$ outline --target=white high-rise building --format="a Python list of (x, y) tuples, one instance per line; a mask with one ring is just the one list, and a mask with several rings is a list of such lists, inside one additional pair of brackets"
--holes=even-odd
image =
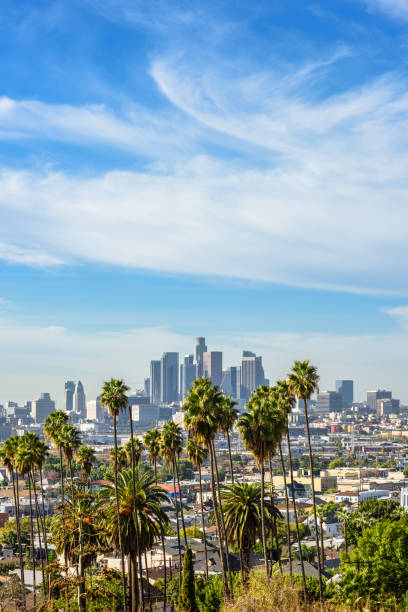
[(78, 381), (75, 387), (75, 390), (73, 400), (74, 411), (79, 418), (86, 418), (86, 399), (83, 385), (81, 381)]
[(104, 412), (103, 408), (101, 404), (101, 399), (99, 396), (94, 400), (90, 400), (86, 402), (87, 408), (87, 419), (92, 421), (101, 422), (103, 419)]

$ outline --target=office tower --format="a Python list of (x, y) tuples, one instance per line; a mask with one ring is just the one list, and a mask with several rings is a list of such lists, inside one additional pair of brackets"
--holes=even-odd
[(371, 412), (377, 413), (377, 400), (382, 399), (392, 399), (392, 392), (384, 390), (377, 390), (375, 391), (367, 391), (367, 404), (369, 405)]
[(207, 350), (207, 346), (205, 343), (205, 337), (197, 337), (196, 340), (194, 350), (194, 362), (196, 365), (196, 377), (199, 378), (204, 375), (203, 368), (203, 355)]
[(161, 403), (169, 403), (178, 401), (178, 383), (179, 361), (179, 353), (175, 352), (164, 352), (161, 361)]
[(341, 412), (343, 405), (343, 401), (342, 396), (339, 392), (335, 391), (325, 391), (318, 393), (316, 405), (314, 412), (322, 415), (331, 413), (332, 412)]
[(66, 381), (65, 384), (65, 390), (64, 407), (65, 411), (70, 412), (72, 412), (74, 404), (73, 405), (73, 400), (75, 389), (75, 385), (74, 381)]
[(210, 379), (215, 386), (221, 386), (222, 378), (222, 351), (210, 351), (203, 353), (203, 376)]
[(336, 380), (335, 387), (336, 385), (336, 391), (341, 394), (342, 398), (342, 403), (343, 409), (349, 408), (352, 404), (354, 400), (353, 380)]
[(400, 411), (400, 401), (397, 399), (392, 399), (386, 398), (388, 399), (377, 399), (376, 406), (376, 413), (378, 417), (388, 416), (392, 414), (398, 415)]
[(261, 356), (256, 356), (253, 352), (245, 350), (242, 355), (241, 370), (241, 398), (248, 399), (254, 389), (255, 389), (260, 385), (265, 383), (264, 369), (263, 369)]
[(86, 418), (86, 399), (82, 382), (79, 380), (76, 385), (74, 394), (73, 399), (73, 405), (75, 414), (80, 418)]
[(241, 367), (231, 366), (223, 373), (223, 378), (221, 386), (222, 390), (225, 395), (230, 395), (234, 399), (240, 399), (240, 395), (241, 379), (240, 375), (241, 373)]
[(152, 360), (150, 363), (150, 402), (153, 404), (161, 402), (161, 360)]
[(180, 399), (183, 400), (186, 396), (192, 384), (196, 378), (196, 366), (194, 363), (194, 355), (184, 355), (184, 362), (180, 366)]
[(36, 423), (43, 423), (49, 414), (55, 410), (55, 403), (50, 397), (50, 393), (42, 393), (39, 399), (32, 402), (32, 416)]
[(86, 402), (87, 408), (87, 419), (92, 421), (101, 422), (103, 419), (104, 414), (104, 410), (101, 404), (101, 399), (99, 396), (94, 400), (90, 400)]
[(150, 398), (150, 377), (144, 379), (144, 391), (145, 395), (149, 396)]

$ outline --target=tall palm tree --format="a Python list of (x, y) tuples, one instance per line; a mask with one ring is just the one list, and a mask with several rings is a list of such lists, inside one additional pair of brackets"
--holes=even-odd
[[(137, 561), (138, 553), (149, 550), (160, 536), (162, 530), (168, 523), (168, 517), (162, 509), (162, 504), (169, 501), (166, 492), (154, 483), (154, 477), (147, 472), (142, 473), (137, 469), (124, 469), (119, 473), (117, 482), (104, 485), (98, 493), (98, 500), (97, 504), (100, 511), (102, 523), (105, 527), (109, 542), (114, 549), (119, 550), (121, 541), (129, 561), (132, 596), (132, 611), (136, 611), (138, 599), (137, 577)], [(119, 498), (120, 519), (119, 524), (116, 519), (116, 498)], [(138, 552), (136, 542), (136, 528), (135, 519), (139, 524)], [(133, 493), (133, 482), (135, 486), (135, 497)]]
[[(148, 460), (153, 467), (155, 483), (157, 486), (157, 459), (159, 458), (161, 449), (161, 432), (157, 429), (152, 429), (147, 432), (142, 440), (147, 451)], [(167, 567), (164, 532), (162, 528), (161, 533), (161, 537), (164, 569), (164, 601), (167, 602)]]
[[(287, 381), (283, 380), (278, 380), (273, 390), (274, 395), (277, 400), (278, 406), (285, 424), (286, 437), (289, 465), (289, 471), (291, 487), (291, 492), (296, 531), (301, 569), (302, 577), (304, 599), (307, 600), (307, 594), (306, 579), (304, 565), (303, 552), (300, 535), (298, 515), (296, 504), (296, 494), (295, 489), (293, 467), (289, 426), (289, 415), (296, 401), (294, 396), (290, 389)], [(286, 481), (286, 472), (283, 460), (282, 450), (280, 445), (279, 449), (280, 451), (284, 477), (285, 495), (286, 504), (288, 513), (289, 504)], [(289, 522), (289, 515), (287, 516), (289, 537), (290, 537)], [(289, 559), (291, 564), (291, 557)]]
[(16, 455), (19, 445), (19, 436), (12, 436), (5, 441), (0, 451), (0, 461), (7, 470), (12, 481), (15, 510), (16, 516), (17, 538), (19, 556), (20, 570), (23, 598), (23, 608), (26, 609), (24, 570), (24, 562), (22, 550), (20, 513), (19, 502), (19, 490), (18, 473), (16, 469)]
[[(143, 443), (137, 438), (133, 438), (133, 455), (134, 465), (137, 466), (140, 462), (142, 458), (144, 447)], [(129, 440), (126, 444), (124, 449), (130, 466), (132, 464), (132, 440)]]
[(264, 552), (264, 559), (266, 575), (268, 576), (268, 563), (264, 514), (265, 501), (264, 497), (265, 479), (265, 462), (268, 458), (269, 454), (275, 452), (277, 441), (282, 434), (282, 425), (281, 421), (276, 419), (277, 412), (271, 398), (270, 388), (265, 385), (261, 385), (253, 393), (247, 405), (247, 409), (238, 422), (238, 427), (241, 433), (245, 447), (251, 451), (260, 470), (261, 478), (261, 523), (262, 541)]
[(87, 482), (88, 490), (91, 488), (90, 477), (91, 472), (96, 459), (95, 451), (90, 446), (86, 445), (82, 445), (79, 449), (77, 455), (77, 459), (81, 469), (81, 473), (85, 484)]
[(159, 429), (153, 429), (148, 431), (145, 435), (143, 439), (144, 446), (146, 447), (148, 459), (153, 467), (156, 483), (157, 485), (157, 459), (159, 458), (160, 454), (161, 435)]
[[(324, 570), (325, 559), (324, 552), (324, 540), (323, 527), (323, 523), (326, 518), (327, 514), (327, 510), (324, 504), (318, 505), (316, 510), (319, 521), (320, 540), (321, 550), (321, 556), (322, 570)], [(315, 529), (317, 530), (319, 526), (315, 525)]]
[(231, 478), (233, 484), (234, 482), (234, 476), (232, 459), (230, 437), (230, 433), (239, 415), (239, 411), (235, 407), (237, 404), (237, 402), (233, 401), (229, 395), (223, 398), (221, 406), (221, 412), (219, 416), (220, 429), (224, 434), (227, 440), (228, 449), (230, 466)]
[(177, 459), (180, 455), (182, 451), (183, 439), (181, 428), (173, 421), (168, 421), (164, 426), (161, 433), (161, 454), (163, 458), (172, 469), (174, 497), (176, 511), (177, 531), (179, 554), (179, 581), (181, 584), (182, 561), (180, 535), (179, 519), (177, 495), (176, 480), (179, 493), (180, 503), (180, 509), (184, 538), (185, 549), (187, 549), (187, 540), (184, 520), (184, 516), (182, 502), (182, 493), (178, 476)]
[(76, 568), (78, 583), (78, 606), (79, 610), (84, 610), (86, 606), (86, 601), (84, 595), (84, 580), (79, 577), (83, 575), (83, 546), (81, 530), (81, 521), (77, 519), (77, 506), (75, 502), (77, 496), (75, 492), (72, 464), (73, 457), (76, 455), (81, 445), (80, 433), (76, 427), (68, 423), (62, 426), (59, 435), (59, 443), (62, 449), (63, 454), (66, 461), (70, 478), (70, 485), (72, 502), (71, 506), (74, 529), (78, 529), (79, 533), (78, 537), (79, 549), (79, 564)]
[(205, 569), (206, 577), (208, 580), (208, 560), (207, 545), (205, 529), (204, 509), (203, 502), (201, 467), (207, 456), (207, 450), (197, 442), (194, 438), (190, 438), (187, 443), (186, 450), (187, 457), (198, 470), (199, 476), (200, 500), (202, 524), (203, 540), (205, 552)]
[(19, 472), (23, 478), (27, 477), (29, 489), (30, 522), (30, 535), (32, 555), (33, 575), (33, 596), (34, 612), (37, 610), (37, 592), (35, 568), (35, 542), (34, 537), (33, 514), (31, 479), (32, 468), (34, 463), (34, 455), (32, 451), (22, 443), (20, 441), (16, 455), (16, 465)]
[[(319, 375), (315, 366), (311, 365), (309, 360), (303, 361), (295, 361), (290, 373), (288, 375), (288, 380), (289, 390), (300, 399), (303, 400), (309, 456), (309, 462), (312, 492), (312, 497), (314, 521), (317, 527), (317, 517), (315, 495), (315, 490), (313, 468), (313, 458), (310, 433), (307, 403), (313, 393), (318, 392)], [(323, 599), (322, 570), (319, 549), (319, 540), (318, 531), (316, 527), (315, 531), (316, 537), (316, 546), (318, 561), (319, 584), (320, 596), (321, 602)]]
[(344, 506), (341, 506), (337, 511), (336, 513), (338, 518), (343, 524), (343, 530), (345, 545), (345, 551), (348, 555), (348, 547), (347, 526), (347, 521), (349, 517), (349, 514), (347, 510)]
[(226, 565), (224, 556), (223, 537), (225, 534), (222, 529), (221, 513), (218, 512), (217, 492), (215, 482), (215, 469), (213, 449), (213, 441), (219, 426), (219, 416), (223, 400), (223, 396), (218, 387), (212, 385), (210, 380), (206, 378), (198, 378), (193, 384), (183, 404), (184, 413), (184, 423), (186, 428), (193, 436), (198, 443), (203, 445), (207, 450), (210, 462), (211, 487), (214, 512), (219, 540), (219, 550), (224, 596), (227, 601), (232, 593), (232, 579), (227, 581)]
[(109, 450), (109, 462), (112, 469), (115, 469), (115, 461), (117, 464), (117, 470), (119, 471), (129, 466), (128, 460), (128, 456), (126, 450), (122, 446), (118, 446), (116, 452), (114, 448)]
[(117, 439), (117, 418), (121, 411), (125, 410), (128, 405), (128, 399), (126, 394), (129, 389), (122, 379), (112, 379), (104, 383), (101, 395), (101, 405), (107, 407), (111, 416), (113, 417), (114, 431), (114, 443), (115, 455), (114, 470), (116, 501), (117, 529), (121, 559), (122, 584), (124, 607), (125, 612), (127, 612), (127, 595), (125, 571), (124, 560), (124, 551), (122, 541), (122, 533), (120, 527), (120, 521), (119, 502), (117, 490), (118, 471), (117, 452), (118, 448)]
[(239, 546), (243, 553), (243, 566), (241, 569), (244, 583), (247, 583), (249, 572), (249, 560), (251, 548), (254, 546), (258, 537), (262, 537), (262, 512), (264, 512), (265, 521), (269, 528), (272, 526), (273, 518), (278, 518), (282, 516), (279, 511), (273, 504), (273, 500), (265, 500), (262, 511), (261, 499), (262, 491), (260, 483), (248, 483), (242, 482), (225, 486), (222, 495), (223, 504), (222, 509), (225, 515), (225, 519), (226, 531), (229, 541)]

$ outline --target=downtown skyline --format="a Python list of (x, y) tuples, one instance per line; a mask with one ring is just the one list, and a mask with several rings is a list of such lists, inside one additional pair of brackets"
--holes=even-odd
[(282, 377), (294, 359), (309, 359), (319, 367), (322, 388), (331, 388), (336, 378), (354, 378), (357, 398), (376, 386), (392, 389), (402, 402), (407, 401), (406, 350), (408, 339), (407, 243), (405, 235), (408, 188), (406, 165), (408, 155), (407, 4), (402, 0), (338, 0), (328, 3), (230, 2), (187, 3), (74, 0), (70, 2), (44, 0), (34, 8), (32, 2), (6, 0), (2, 5), (0, 48), (2, 52), (0, 100), (0, 401), (24, 401), (49, 391), (57, 400), (66, 379), (81, 379), (92, 398), (110, 376), (121, 376), (133, 387), (142, 387), (150, 362), (165, 351), (190, 352), (191, 338), (199, 334), (224, 353), (225, 363), (237, 363), (244, 348), (262, 355), (267, 377)]

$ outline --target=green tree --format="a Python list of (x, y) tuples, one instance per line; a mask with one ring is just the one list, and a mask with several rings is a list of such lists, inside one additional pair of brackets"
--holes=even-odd
[(329, 469), (334, 469), (340, 467), (346, 467), (346, 463), (342, 456), (331, 461), (328, 466)]
[[(313, 393), (318, 392), (318, 386), (319, 378), (316, 367), (310, 364), (309, 360), (303, 361), (295, 361), (291, 371), (288, 376), (289, 391), (303, 401), (309, 454), (309, 464), (312, 492), (312, 498), (314, 518), (315, 525), (317, 526), (317, 518), (315, 494), (313, 459), (309, 423), (307, 403)], [(318, 563), (320, 598), (323, 602), (323, 590), (321, 561), (319, 551), (319, 540), (318, 531), (316, 527), (315, 531), (316, 537), (316, 546)]]
[[(273, 505), (272, 500), (264, 500), (264, 506), (261, 505), (262, 494), (261, 485), (258, 483), (239, 483), (237, 482), (231, 485), (226, 485), (222, 494), (222, 498), (223, 502), (222, 509), (225, 515), (225, 523), (227, 536), (230, 542), (237, 545), (243, 553), (243, 564), (242, 571), (243, 581), (246, 582), (249, 574), (249, 559), (251, 548), (253, 548), (258, 537), (262, 540), (262, 524), (266, 522), (268, 527), (272, 528), (273, 517), (281, 517), (280, 513)], [(266, 539), (263, 542), (264, 555), (266, 559)], [(264, 522), (262, 518), (262, 511), (264, 514)]]
[(82, 477), (84, 481), (88, 483), (88, 490), (90, 487), (90, 477), (93, 466), (96, 460), (95, 452), (90, 446), (84, 445), (79, 448), (78, 452), (77, 457), (81, 470)]
[(114, 471), (115, 467), (116, 462), (118, 472), (119, 471), (128, 467), (129, 463), (128, 462), (128, 456), (126, 450), (121, 446), (118, 446), (115, 452), (115, 448), (109, 450), (109, 460), (110, 466)]
[(205, 555), (205, 570), (206, 576), (208, 579), (208, 557), (207, 544), (205, 530), (204, 508), (203, 501), (202, 480), (201, 467), (207, 456), (207, 450), (197, 442), (194, 438), (190, 438), (187, 443), (186, 452), (188, 458), (198, 470), (199, 476), (200, 501), (202, 525), (202, 537), (204, 545)]
[(348, 553), (348, 540), (347, 525), (347, 521), (349, 516), (349, 512), (348, 511), (344, 506), (340, 506), (337, 510), (336, 512), (338, 520), (342, 522), (343, 526), (343, 531), (345, 546), (345, 552)]
[(379, 500), (374, 498), (364, 502), (355, 510), (348, 515), (347, 522), (348, 543), (352, 546), (356, 545), (358, 539), (366, 528), (371, 527), (376, 523), (384, 520), (397, 521), (403, 519), (407, 520), (408, 516), (406, 512), (398, 502), (394, 500)]
[(19, 491), (19, 478), (16, 463), (16, 455), (19, 445), (19, 439), (17, 436), (13, 436), (6, 440), (0, 450), (0, 461), (7, 470), (12, 480), (13, 492), (16, 515), (16, 530), (20, 569), (21, 583), (23, 587), (24, 599), (24, 609), (26, 605), (25, 600), (24, 564), (22, 548), (21, 519), (20, 518)]
[[(149, 550), (161, 535), (162, 528), (168, 524), (168, 518), (161, 507), (163, 503), (168, 503), (169, 499), (163, 489), (155, 484), (153, 475), (147, 472), (141, 473), (137, 468), (122, 470), (118, 475), (117, 482), (104, 485), (98, 493), (97, 507), (100, 512), (101, 524), (105, 529), (109, 543), (115, 550), (120, 550), (120, 542), (122, 542), (123, 549), (128, 558), (130, 570), (130, 579), (132, 594), (132, 607), (137, 600), (137, 560), (144, 551)], [(119, 525), (117, 521), (116, 508), (116, 499), (118, 499), (119, 511)], [(136, 522), (137, 520), (139, 537), (136, 541)], [(135, 496), (132, 494), (135, 489)], [(120, 525), (120, 534), (118, 529)]]
[(121, 564), (124, 612), (128, 610), (127, 602), (126, 581), (124, 559), (124, 551), (122, 541), (122, 534), (120, 526), (120, 521), (119, 502), (117, 490), (118, 470), (118, 460), (117, 456), (118, 452), (117, 435), (117, 418), (121, 411), (125, 410), (128, 405), (128, 399), (126, 394), (129, 389), (126, 385), (123, 380), (113, 378), (109, 381), (106, 381), (103, 386), (101, 396), (101, 405), (107, 407), (111, 416), (113, 417), (114, 431), (114, 449), (115, 453), (114, 466), (114, 477), (116, 497), (116, 506), (117, 530), (119, 541), (119, 547), (121, 558)]
[(195, 595), (194, 568), (193, 569), (192, 553), (191, 549), (187, 546), (184, 556), (182, 579), (178, 602), (178, 612), (197, 612), (197, 607)]
[(183, 404), (184, 412), (184, 425), (197, 442), (206, 448), (209, 456), (210, 465), (211, 487), (213, 506), (219, 540), (219, 552), (224, 595), (226, 601), (233, 593), (232, 577), (229, 568), (229, 558), (227, 545), (225, 546), (227, 563), (225, 565), (224, 546), (223, 540), (227, 544), (223, 514), (216, 509), (221, 505), (220, 490), (218, 485), (219, 479), (217, 472), (216, 457), (214, 450), (214, 439), (219, 427), (219, 422), (223, 400), (223, 396), (218, 387), (213, 385), (208, 378), (198, 378), (193, 384)]
[(143, 441), (146, 448), (147, 452), (148, 459), (153, 467), (156, 482), (157, 484), (157, 461), (160, 455), (160, 451), (161, 435), (159, 429), (152, 429), (147, 432), (144, 437)]
[(404, 597), (407, 590), (408, 578), (408, 526), (406, 521), (394, 521), (386, 520), (365, 531), (358, 541), (357, 546), (352, 554), (343, 559), (341, 568), (343, 576), (338, 588), (337, 600), (346, 605), (353, 605), (357, 600), (362, 607), (366, 603), (373, 609), (383, 608), (388, 609), (402, 609), (399, 605)]

